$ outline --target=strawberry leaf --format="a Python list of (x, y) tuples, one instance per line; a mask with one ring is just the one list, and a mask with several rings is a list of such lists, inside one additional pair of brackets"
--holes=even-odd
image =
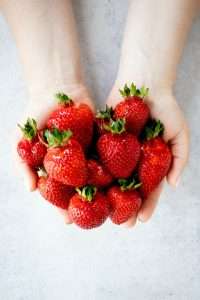
[(86, 186), (82, 188), (76, 188), (77, 193), (85, 200), (89, 202), (91, 202), (93, 199), (97, 191), (97, 188), (93, 186), (87, 185), (89, 186)]
[(105, 124), (104, 125), (104, 130), (105, 128), (108, 132), (109, 131), (114, 134), (120, 134), (124, 132), (125, 132), (125, 119), (118, 119), (115, 121), (114, 122), (113, 119), (109, 125)]
[(123, 89), (119, 89), (119, 91), (122, 96), (122, 97), (126, 97), (130, 96), (130, 89), (127, 84), (125, 84)]
[(130, 90), (130, 95), (134, 96), (137, 95), (138, 90), (139, 91), (134, 83), (131, 83)]
[(145, 86), (142, 86), (140, 90), (140, 95), (138, 95), (142, 98), (146, 97), (147, 95), (148, 97), (149, 89), (150, 88), (146, 88)]
[(72, 132), (70, 130), (62, 131), (62, 132), (60, 131), (56, 128), (52, 129), (54, 130), (45, 130), (44, 135), (48, 143), (48, 146), (51, 147), (55, 147), (64, 146), (68, 141), (72, 135)]
[(63, 93), (57, 93), (55, 96), (58, 101), (58, 103), (64, 105), (68, 104), (72, 104), (73, 102), (71, 98), (67, 95)]
[(123, 191), (134, 189), (135, 189), (139, 188), (142, 184), (143, 183), (139, 182), (133, 177), (134, 178), (124, 179), (119, 179), (118, 182), (120, 186), (120, 189)]
[(96, 116), (96, 118), (103, 119), (111, 119), (113, 114), (113, 108), (108, 106), (109, 105), (106, 105), (106, 109), (104, 110), (98, 110)]
[(132, 96), (132, 97), (136, 96), (142, 98), (142, 99), (148, 95), (149, 89), (143, 86), (140, 89), (136, 87), (137, 86), (133, 83), (132, 82), (129, 88), (127, 84), (124, 85), (124, 88), (119, 90), (119, 91), (122, 96), (122, 97), (127, 98)]
[(28, 118), (26, 123), (22, 127), (19, 123), (18, 126), (21, 130), (23, 133), (24, 138), (28, 140), (32, 140), (37, 134), (37, 124), (35, 120), (30, 118)]
[(151, 120), (150, 124), (146, 126), (144, 130), (145, 130), (145, 138), (148, 140), (152, 139), (158, 136), (162, 136), (164, 132), (164, 126), (161, 122), (160, 120)]

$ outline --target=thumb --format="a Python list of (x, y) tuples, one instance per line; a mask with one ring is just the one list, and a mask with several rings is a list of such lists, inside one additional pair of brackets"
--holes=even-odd
[(26, 164), (26, 163), (22, 161), (18, 158), (16, 158), (16, 168), (17, 172), (22, 179), (27, 190), (32, 191), (36, 190), (37, 186), (37, 176), (35, 172), (31, 169), (31, 167)]
[(177, 186), (180, 179), (181, 173), (182, 173), (184, 168), (187, 163), (189, 155), (189, 130), (186, 123), (185, 123), (183, 128), (171, 141), (171, 147), (172, 151), (173, 159), (172, 167), (167, 177), (167, 180), (169, 184), (173, 186)]
[(22, 178), (23, 181), (26, 188), (30, 191), (34, 191), (37, 187), (37, 175), (32, 169), (29, 165), (22, 161), (17, 152), (17, 144), (19, 140), (18, 134), (17, 136), (15, 133), (14, 140), (15, 138), (15, 142), (12, 146), (12, 151), (14, 166), (14, 170), (17, 175)]

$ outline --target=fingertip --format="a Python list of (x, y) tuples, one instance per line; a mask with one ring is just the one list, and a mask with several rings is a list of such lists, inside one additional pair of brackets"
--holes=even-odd
[(183, 129), (178, 134), (171, 142), (171, 149), (173, 157), (173, 160), (171, 168), (167, 176), (167, 180), (170, 185), (175, 188), (177, 187), (180, 181), (181, 174), (183, 173), (184, 169), (188, 162), (189, 156), (189, 130), (187, 126), (187, 124), (185, 124)]
[(184, 170), (187, 163), (187, 159), (184, 157), (174, 156), (173, 159), (172, 167), (167, 176), (167, 181), (171, 187), (175, 188), (179, 185), (181, 177), (182, 174)]
[(60, 208), (58, 208), (59, 213), (63, 216), (65, 224), (68, 225), (72, 224), (73, 223), (69, 216), (68, 211), (64, 209)]
[(65, 219), (65, 224), (67, 225), (71, 225), (73, 222), (69, 219), (68, 215)]
[(175, 177), (169, 173), (167, 177), (167, 181), (170, 186), (174, 188), (177, 188), (178, 187), (180, 183), (181, 177), (180, 175)]
[(25, 187), (28, 191), (32, 192), (36, 190), (37, 188), (37, 183), (38, 177), (36, 173), (28, 164), (21, 160), (21, 159), (18, 155), (16, 149), (17, 148), (13, 149), (13, 160), (14, 164), (13, 165), (13, 169), (14, 173), (22, 179)]
[(36, 174), (27, 164), (23, 163), (22, 164), (21, 168), (23, 179), (24, 184), (27, 190), (31, 192), (35, 191), (37, 188), (37, 176)]
[(136, 224), (137, 219), (136, 216), (134, 216), (129, 219), (129, 220), (122, 224), (120, 225), (126, 228), (133, 228)]
[(139, 213), (138, 216), (138, 221), (142, 223), (146, 223), (150, 218), (151, 216), (150, 215), (146, 215), (143, 213)]
[(163, 186), (164, 181), (162, 181), (158, 187), (151, 193), (147, 199), (145, 199), (140, 210), (138, 214), (138, 219), (139, 221), (144, 223), (148, 221), (150, 219), (154, 212), (158, 202)]

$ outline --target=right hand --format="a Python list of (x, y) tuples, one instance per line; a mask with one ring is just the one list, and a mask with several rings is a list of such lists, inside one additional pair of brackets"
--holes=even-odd
[[(24, 118), (19, 123), (23, 125), (28, 117), (30, 117), (35, 119), (37, 123), (38, 129), (42, 129), (45, 125), (47, 119), (49, 115), (56, 107), (56, 102), (53, 98), (54, 95), (50, 95), (44, 92), (43, 94), (37, 95), (32, 96), (24, 115)], [(19, 130), (18, 129), (15, 133), (14, 141), (15, 139), (14, 148), (14, 160), (16, 167), (17, 172), (23, 180), (26, 187), (29, 191), (33, 191), (37, 189), (37, 179), (38, 179), (37, 175), (28, 164), (24, 163), (19, 156), (16, 150), (17, 149), (17, 145), (21, 137)], [(55, 93), (59, 92), (63, 92), (70, 96), (74, 101), (76, 103), (84, 102), (90, 106), (94, 111), (94, 107), (86, 87), (81, 84), (74, 84), (76, 85), (65, 86), (64, 88), (55, 90)], [(67, 211), (63, 210), (64, 209), (59, 209), (62, 214), (64, 215), (66, 223), (70, 222), (68, 218)]]

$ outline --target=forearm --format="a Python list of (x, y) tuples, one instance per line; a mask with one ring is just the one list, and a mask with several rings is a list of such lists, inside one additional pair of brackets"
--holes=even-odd
[(15, 38), (21, 59), (24, 67), (25, 75), (31, 95), (39, 94), (48, 90), (49, 94), (54, 93), (57, 88), (61, 88), (67, 85), (71, 86), (76, 85), (81, 82), (82, 78), (81, 73), (79, 51), (74, 21), (71, 4), (69, 0), (60, 0), (54, 1), (44, 0), (40, 1), (28, 0), (12, 0), (6, 1), (2, 1), (2, 9), (8, 21)]
[(129, 81), (135, 80), (137, 84), (145, 84), (151, 88), (157, 87), (158, 86), (162, 88), (171, 88), (175, 80), (177, 67), (182, 51), (185, 40), (191, 24), (195, 9), (195, 1), (191, 0), (171, 0), (167, 1), (163, 0), (136, 0), (131, 2), (129, 12), (125, 33), (119, 70), (117, 81), (121, 84), (123, 84), (124, 80)]

